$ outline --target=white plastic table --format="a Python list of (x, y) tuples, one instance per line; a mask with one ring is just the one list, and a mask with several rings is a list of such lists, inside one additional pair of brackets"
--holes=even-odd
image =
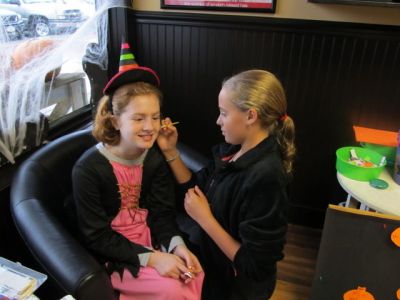
[(337, 178), (339, 183), (348, 194), (347, 200), (345, 206), (348, 207), (352, 206), (352, 199), (357, 200), (360, 204), (360, 209), (365, 210), (369, 210), (370, 208), (378, 212), (400, 216), (400, 185), (396, 184), (385, 167), (379, 178), (385, 180), (389, 185), (387, 189), (382, 190), (371, 187), (368, 181), (359, 181), (350, 179), (337, 172)]

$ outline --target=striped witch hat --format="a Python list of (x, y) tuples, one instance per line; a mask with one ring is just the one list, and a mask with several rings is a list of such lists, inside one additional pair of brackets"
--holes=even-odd
[(129, 44), (125, 42), (123, 42), (121, 46), (121, 50), (119, 66), (119, 72), (122, 72), (131, 69), (139, 67), (139, 66), (135, 60), (135, 56), (134, 55), (131, 51)]
[(121, 46), (121, 50), (119, 68), (118, 73), (113, 76), (109, 81), (103, 90), (103, 94), (107, 95), (111, 93), (123, 85), (136, 82), (146, 82), (154, 85), (158, 87), (160, 85), (160, 81), (158, 76), (155, 71), (149, 68), (139, 66), (135, 59), (135, 57), (131, 51), (129, 44), (126, 42), (122, 42)]

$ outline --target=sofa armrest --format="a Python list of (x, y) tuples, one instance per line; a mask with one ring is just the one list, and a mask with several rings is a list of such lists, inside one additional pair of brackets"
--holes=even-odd
[(189, 146), (181, 142), (179, 142), (177, 146), (177, 147), (180, 152), (181, 158), (189, 169), (195, 172), (206, 166), (209, 160), (208, 158), (199, 152), (195, 150)]
[(14, 206), (11, 206), (12, 214), (17, 228), (26, 243), (28, 244), (31, 251), (47, 273), (51, 275), (64, 290), (78, 299), (100, 299), (109, 300), (114, 298), (114, 293), (108, 276), (103, 267), (79, 244), (77, 240), (70, 235), (53, 215), (49, 213), (40, 201), (36, 199), (26, 199), (19, 202)]
[(64, 201), (71, 193), (71, 171), (74, 163), (85, 150), (95, 143), (89, 131), (82, 131), (73, 133), (58, 139), (46, 145), (31, 156), (21, 165), (15, 175), (11, 186), (10, 209), (16, 227), (28, 248), (47, 274), (67, 293), (78, 299), (100, 299), (109, 300), (114, 299), (114, 292), (109, 277), (105, 270), (78, 241), (71, 232), (66, 223)]

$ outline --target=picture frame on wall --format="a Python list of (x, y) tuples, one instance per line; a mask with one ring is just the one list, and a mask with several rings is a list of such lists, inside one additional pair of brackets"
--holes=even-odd
[(235, 11), (248, 12), (258, 12), (275, 13), (276, 5), (276, 0), (233, 0), (229, 1), (221, 0), (208, 0), (204, 1), (196, 0), (161, 0), (161, 8), (166, 9), (182, 9), (205, 10)]
[(307, 1), (312, 3), (333, 4), (340, 4), (359, 5), (380, 6), (387, 7), (400, 7), (400, 0), (309, 0)]

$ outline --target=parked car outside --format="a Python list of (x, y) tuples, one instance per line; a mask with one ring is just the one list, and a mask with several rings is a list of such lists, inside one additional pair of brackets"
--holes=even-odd
[(21, 39), (23, 35), (24, 25), (24, 21), (23, 21), (21, 16), (13, 11), (12, 11), (5, 9), (1, 9), (0, 7), (0, 24), (2, 28), (0, 29), (2, 30), (1, 34), (5, 39), (6, 40), (12, 40)]
[(20, 14), (25, 24), (24, 30), (26, 35), (33, 36), (46, 36), (52, 34), (69, 33), (74, 32), (85, 19), (86, 18), (78, 6), (61, 0), (0, 0), (0, 8), (8, 9)]

